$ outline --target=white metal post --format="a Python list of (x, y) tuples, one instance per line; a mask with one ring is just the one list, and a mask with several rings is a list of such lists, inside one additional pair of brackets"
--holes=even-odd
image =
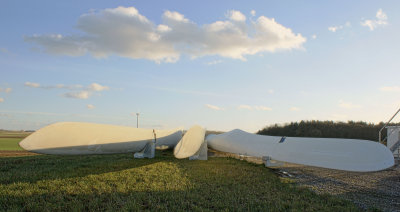
[(136, 113), (137, 117), (137, 127), (138, 129), (138, 125), (139, 113)]

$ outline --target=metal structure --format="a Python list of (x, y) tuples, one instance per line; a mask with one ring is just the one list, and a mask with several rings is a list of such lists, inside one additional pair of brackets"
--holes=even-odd
[(387, 135), (388, 133), (387, 140), (387, 146), (391, 151), (392, 152), (394, 157), (397, 158), (399, 158), (400, 154), (400, 126), (387, 126)]
[(137, 113), (136, 112), (137, 120), (137, 129), (138, 127), (138, 123), (139, 115), (141, 114)]
[(387, 135), (382, 141), (382, 132), (388, 125), (396, 116), (400, 111), (400, 107), (395, 114), (388, 120), (390, 121), (387, 121), (385, 125), (379, 130), (379, 142), (382, 143), (387, 139), (389, 135)]

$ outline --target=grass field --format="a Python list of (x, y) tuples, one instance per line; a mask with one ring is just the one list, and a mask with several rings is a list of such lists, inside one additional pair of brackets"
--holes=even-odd
[(23, 139), (21, 138), (1, 138), (0, 136), (0, 150), (24, 150), (17, 144)]
[(0, 158), (0, 211), (56, 211), (87, 210), (91, 211), (104, 210), (140, 210), (185, 211), (191, 210), (204, 211), (224, 210), (229, 211), (263, 211), (267, 210), (278, 211), (357, 211), (358, 209), (350, 202), (327, 195), (318, 195), (306, 189), (297, 187), (289, 182), (284, 182), (269, 169), (262, 166), (229, 158), (211, 158), (207, 161), (192, 161), (175, 159), (171, 151), (157, 152), (155, 159), (133, 159), (133, 154), (81, 156), (47, 156), (43, 155), (19, 157), (6, 157)]
[(18, 131), (14, 131), (0, 130), (0, 137), (3, 138), (23, 138), (29, 135), (30, 134), (32, 133), (30, 132)]
[[(174, 157), (171, 151), (157, 151), (155, 159), (133, 159), (133, 154), (78, 156), (52, 156), (44, 155), (5, 157), (0, 157), (0, 211), (82, 211), (114, 210), (130, 211), (134, 210), (169, 211), (213, 211), (217, 210), (234, 211), (242, 210), (253, 211), (285, 211), (289, 210), (300, 211), (357, 211), (358, 209), (350, 202), (329, 195), (318, 195), (304, 188), (299, 188), (283, 178), (279, 178), (273, 171), (262, 166), (229, 158), (211, 158), (207, 161), (199, 161), (179, 160)], [(0, 150), (22, 150), (17, 144), (30, 133), (0, 131)]]
[(8, 131), (0, 130), (0, 151), (3, 150), (23, 150), (18, 144), (21, 140), (30, 134), (30, 133), (18, 131)]
[(30, 133), (19, 131), (10, 131), (0, 130), (0, 151), (3, 150), (23, 150), (18, 144), (20, 141), (30, 134)]

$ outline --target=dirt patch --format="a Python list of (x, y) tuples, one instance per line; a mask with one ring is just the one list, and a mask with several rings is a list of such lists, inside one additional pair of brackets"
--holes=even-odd
[(0, 157), (5, 157), (20, 156), (24, 156), (39, 155), (39, 154), (26, 151), (12, 151), (4, 150), (0, 150)]
[[(389, 169), (377, 172), (354, 172), (335, 170), (288, 163), (284, 163), (283, 166), (272, 168), (279, 176), (286, 177), (291, 179), (300, 186), (309, 188), (319, 194), (328, 194), (337, 196), (351, 201), (363, 209), (371, 209), (376, 208), (385, 211), (400, 211), (400, 168), (399, 161), (396, 161), (396, 165)], [(234, 154), (209, 151), (209, 157), (231, 157), (259, 164), (263, 161), (259, 158), (244, 156)]]

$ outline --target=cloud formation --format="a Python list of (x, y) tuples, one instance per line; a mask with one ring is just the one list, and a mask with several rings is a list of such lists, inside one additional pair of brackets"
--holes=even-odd
[(230, 11), (229, 12), (229, 16), (228, 14), (229, 19), (233, 21), (242, 22), (246, 21), (246, 16), (242, 13), (239, 11), (232, 10)]
[(43, 86), (38, 83), (30, 82), (25, 82), (25, 86), (33, 88), (50, 89), (62, 89), (73, 90), (73, 91), (62, 94), (63, 97), (79, 99), (87, 99), (91, 96), (96, 92), (100, 92), (102, 91), (109, 90), (108, 86), (101, 85), (97, 83), (93, 83), (85, 87), (82, 85), (67, 85), (61, 84), (53, 85)]
[(253, 109), (253, 107), (249, 105), (240, 105), (239, 104), (238, 109), (242, 109), (251, 110)]
[(92, 91), (98, 91), (109, 90), (109, 87), (107, 86), (103, 86), (99, 84), (95, 83), (93, 83), (89, 85), (88, 89)]
[(91, 104), (88, 104), (87, 106), (88, 110), (89, 108), (90, 110), (95, 108), (95, 106)]
[[(209, 24), (199, 25), (188, 19), (182, 13), (166, 10), (162, 16), (162, 24), (156, 24), (143, 15), (134, 7), (117, 7), (119, 8), (106, 9), (84, 14), (77, 20), (77, 28), (82, 32), (78, 35), (63, 35), (59, 34), (41, 35), (34, 35), (25, 37), (25, 41), (35, 43), (42, 47), (46, 53), (74, 56), (80, 56), (88, 53), (97, 58), (107, 57), (113, 55), (135, 59), (146, 59), (158, 62), (176, 62), (182, 54), (186, 54), (193, 58), (209, 55), (218, 55), (222, 57), (245, 60), (245, 56), (252, 55), (262, 52), (274, 52), (280, 50), (300, 49), (307, 39), (300, 34), (296, 34), (290, 29), (278, 23), (272, 18), (261, 16), (254, 21), (247, 21), (246, 16), (239, 11), (233, 10), (227, 12), (227, 20), (221, 20)], [(255, 11), (250, 13), (255, 16)]]
[(218, 64), (222, 62), (222, 60), (216, 60), (206, 63), (208, 65), (214, 65)]
[(79, 85), (63, 85), (65, 84), (50, 85), (42, 86), (41, 84), (32, 82), (25, 82), (24, 85), (28, 87), (36, 88), (47, 89), (65, 89), (72, 90), (81, 89), (85, 86)]
[(12, 88), (3, 88), (5, 89), (1, 88), (0, 87), (0, 92), (10, 93), (12, 90)]
[(376, 19), (374, 20), (366, 20), (361, 22), (361, 25), (364, 26), (368, 27), (370, 30), (371, 31), (375, 30), (376, 28), (380, 26), (384, 26), (388, 24), (387, 19), (388, 19), (387, 14), (382, 11), (382, 9), (379, 9), (376, 14)]
[(328, 27), (328, 30), (332, 32), (336, 32), (338, 29), (342, 29), (344, 27), (342, 26), (330, 26), (332, 27)]
[(205, 104), (206, 107), (210, 109), (219, 111), (220, 110), (225, 110), (223, 108), (213, 105), (209, 104)]
[(25, 82), (24, 85), (28, 87), (37, 88), (41, 87), (40, 86), (40, 84), (38, 83), (29, 82)]
[(91, 95), (92, 93), (88, 91), (84, 90), (85, 91), (74, 92), (70, 92), (63, 94), (63, 96), (68, 98), (83, 99), (88, 99)]
[(105, 90), (109, 90), (109, 88), (108, 86), (104, 86), (97, 83), (92, 83), (86, 88), (78, 92), (69, 92), (64, 94), (63, 96), (69, 98), (83, 99), (87, 99), (95, 92), (100, 92)]
[(71, 90), (80, 89), (84, 87), (85, 86), (80, 85), (76, 84), (78, 85), (70, 85), (58, 84), (54, 86), (47, 86), (42, 88), (49, 89), (56, 88), (63, 89), (67, 89)]
[(4, 102), (4, 99), (2, 98), (0, 98), (0, 103)]
[[(335, 32), (344, 28), (345, 27), (351, 27), (351, 23), (347, 21), (344, 25), (334, 26), (328, 27), (328, 30), (332, 32)], [(315, 36), (314, 40), (316, 38)]]

